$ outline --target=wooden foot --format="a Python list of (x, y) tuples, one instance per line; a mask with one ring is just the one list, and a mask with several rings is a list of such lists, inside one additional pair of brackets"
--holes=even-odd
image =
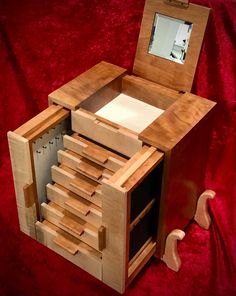
[(178, 271), (180, 268), (181, 264), (181, 260), (178, 254), (177, 247), (177, 240), (181, 240), (183, 239), (185, 235), (184, 231), (178, 229), (174, 229), (167, 237), (165, 247), (165, 251), (163, 256), (161, 259), (165, 262), (168, 267), (174, 271)]
[(207, 202), (208, 199), (213, 199), (215, 196), (215, 192), (211, 190), (205, 190), (200, 196), (198, 200), (196, 212), (194, 218), (194, 219), (199, 225), (205, 229), (208, 229), (210, 225), (211, 221), (208, 211), (208, 207)]

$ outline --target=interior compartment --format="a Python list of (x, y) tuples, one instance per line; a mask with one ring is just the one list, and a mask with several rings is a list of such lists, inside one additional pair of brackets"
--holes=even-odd
[(157, 218), (157, 210), (158, 212), (157, 205), (157, 200), (154, 205), (150, 210), (130, 232), (129, 241), (129, 262), (133, 258), (148, 240), (155, 240), (157, 228), (157, 222), (156, 224)]
[[(108, 125), (113, 128), (116, 129), (124, 128), (134, 134), (139, 134), (171, 106), (180, 95), (176, 92), (169, 90), (165, 88), (146, 81), (134, 76), (125, 76), (120, 79), (120, 87), (118, 87), (115, 95), (113, 91), (110, 96), (108, 94), (105, 98), (97, 92), (96, 100), (93, 100), (93, 104), (91, 104), (91, 97), (81, 103), (81, 109), (76, 112), (82, 111), (87, 111), (86, 114), (87, 118), (96, 118), (96, 120)], [(75, 123), (74, 127), (77, 132), (84, 134), (84, 130), (77, 129)], [(72, 126), (73, 124), (73, 116), (72, 118)], [(108, 90), (109, 86), (107, 86)]]

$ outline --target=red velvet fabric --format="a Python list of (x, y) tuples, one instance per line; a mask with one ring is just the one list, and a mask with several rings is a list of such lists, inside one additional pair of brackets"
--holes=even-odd
[[(105, 60), (131, 70), (134, 58), (144, 4), (144, 0), (23, 0), (0, 0), (0, 119), (1, 153), (0, 162), (0, 186), (1, 190), (0, 205), (0, 295), (30, 296), (35, 295), (119, 295), (114, 291), (64, 259), (25, 235), (19, 230), (13, 183), (6, 137), (6, 132), (14, 129), (42, 110), (47, 106), (47, 94), (100, 61)], [(183, 268), (177, 273), (171, 271), (162, 263), (153, 258), (126, 291), (125, 295), (220, 295), (225, 296), (236, 295), (236, 174), (236, 21), (236, 0), (194, 0), (191, 2), (211, 7), (212, 11), (193, 86), (193, 93), (212, 99), (218, 103), (216, 118), (212, 134), (206, 179), (206, 187), (216, 191), (216, 198), (210, 202), (212, 224), (209, 231), (201, 229), (196, 223), (192, 222), (187, 229), (185, 238), (178, 244)]]

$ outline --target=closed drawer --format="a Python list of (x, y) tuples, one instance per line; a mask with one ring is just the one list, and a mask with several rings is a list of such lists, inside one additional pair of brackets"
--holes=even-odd
[(97, 228), (85, 221), (74, 215), (70, 212), (64, 209), (53, 202), (49, 202), (48, 204), (44, 203), (41, 205), (41, 209), (42, 213), (44, 219), (52, 223), (76, 238), (80, 240), (89, 245), (99, 251), (99, 238), (98, 240), (99, 232), (99, 228)]
[(86, 137), (104, 145), (120, 153), (129, 157), (132, 157), (136, 152), (140, 150), (142, 146), (142, 142), (134, 132), (119, 125), (109, 121), (94, 114), (80, 108), (76, 111), (72, 111), (72, 130)]
[(127, 159), (118, 155), (118, 154), (113, 152), (82, 137), (75, 133), (71, 136), (65, 135), (63, 139), (64, 145), (65, 148), (78, 154), (111, 171), (115, 172), (118, 170), (126, 163)]
[(51, 170), (52, 174), (52, 180), (56, 183), (66, 188), (76, 194), (84, 198), (98, 206), (101, 207), (101, 185), (97, 182), (96, 182), (73, 170), (63, 165), (62, 165), (58, 167), (56, 166), (52, 166)]
[(109, 179), (113, 174), (113, 172), (89, 160), (72, 151), (68, 150), (64, 151), (60, 150), (58, 152), (58, 162), (69, 167), (74, 170), (91, 179), (100, 183), (101, 183), (102, 179), (105, 178)]
[(81, 197), (75, 194), (69, 190), (57, 184), (51, 185), (53, 184), (48, 184), (46, 189), (47, 191), (47, 198), (51, 201), (57, 204), (63, 208), (69, 211), (73, 214), (77, 216), (87, 222), (93, 225), (97, 228), (101, 226), (102, 220), (102, 213), (101, 208), (100, 208), (92, 203)]
[(101, 253), (79, 240), (72, 236), (56, 226), (45, 220), (42, 222), (36, 222), (36, 226), (37, 240), (49, 248), (73, 263), (89, 273), (98, 279), (102, 280), (102, 257)]

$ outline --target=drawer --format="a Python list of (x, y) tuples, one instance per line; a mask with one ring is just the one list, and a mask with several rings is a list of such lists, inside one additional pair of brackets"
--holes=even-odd
[(78, 154), (92, 161), (97, 164), (110, 170), (114, 172), (118, 170), (126, 163), (127, 159), (118, 155), (118, 154), (111, 151), (86, 139), (75, 133), (71, 136), (65, 135), (63, 139), (64, 145), (65, 148)]
[(138, 151), (142, 148), (142, 141), (138, 139), (138, 135), (130, 130), (123, 127), (119, 125), (109, 121), (81, 108), (75, 111), (72, 111), (72, 130), (84, 136), (110, 148), (126, 156), (131, 157)]
[(44, 219), (50, 222), (78, 239), (89, 245), (99, 251), (99, 244), (98, 240), (99, 233), (99, 229), (78, 217), (54, 203), (52, 202), (47, 203), (49, 204), (43, 203), (41, 206), (42, 215)]
[(57, 184), (51, 185), (53, 184), (48, 184), (46, 188), (47, 192), (47, 199), (57, 204), (63, 208), (69, 211), (80, 218), (96, 227), (100, 227), (102, 222), (102, 213), (101, 208), (73, 193), (69, 190)]
[(109, 179), (113, 174), (113, 172), (79, 155), (72, 151), (68, 150), (64, 151), (60, 150), (58, 152), (58, 161), (63, 165), (67, 166), (72, 169), (91, 179), (100, 183), (101, 183), (102, 179), (105, 178)]
[(98, 206), (101, 207), (101, 185), (97, 182), (96, 182), (73, 170), (63, 165), (58, 166), (60, 167), (54, 166), (52, 166), (51, 170), (52, 176), (52, 180), (56, 183), (66, 188), (76, 194), (84, 198)]
[(45, 220), (42, 222), (36, 221), (36, 226), (37, 240), (49, 248), (73, 263), (89, 273), (98, 279), (102, 280), (102, 257), (101, 253), (97, 251), (88, 245), (70, 235), (56, 226)]

